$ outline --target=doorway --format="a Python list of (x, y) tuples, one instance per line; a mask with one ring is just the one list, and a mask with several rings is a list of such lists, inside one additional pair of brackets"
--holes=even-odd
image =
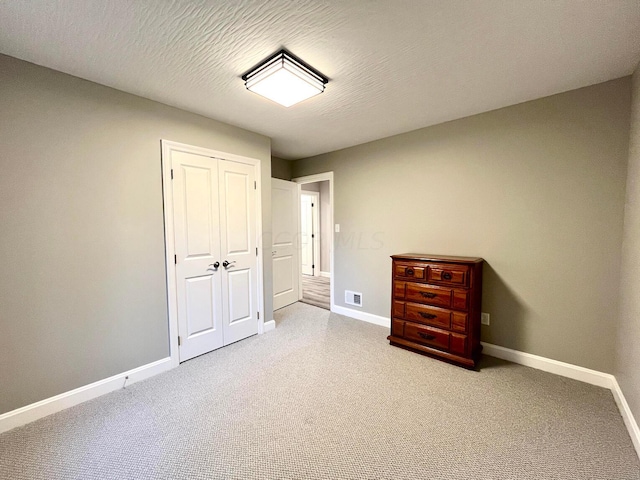
[(330, 310), (333, 304), (333, 234), (334, 230), (333, 215), (333, 172), (292, 179), (300, 185), (300, 262), (301, 266), (300, 277), (300, 301)]

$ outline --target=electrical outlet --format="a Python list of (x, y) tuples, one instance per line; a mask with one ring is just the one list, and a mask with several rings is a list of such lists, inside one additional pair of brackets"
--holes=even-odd
[(486, 325), (490, 325), (490, 314), (488, 313), (481, 313), (481, 324)]

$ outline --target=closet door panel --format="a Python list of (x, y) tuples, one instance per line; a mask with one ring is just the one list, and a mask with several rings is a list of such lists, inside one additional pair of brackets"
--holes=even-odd
[(211, 266), (220, 258), (219, 187), (218, 170), (218, 161), (212, 158), (191, 153), (174, 151), (171, 158), (174, 177), (172, 185), (176, 260), (176, 278), (178, 317), (178, 331), (181, 341), (179, 352), (181, 362), (223, 346), (223, 301), (222, 292), (223, 274), (220, 268), (216, 269)]
[(257, 309), (258, 305), (257, 278), (258, 270), (256, 232), (256, 179), (254, 166), (219, 159), (218, 167), (220, 212), (220, 224), (221, 256), (225, 275), (223, 283), (223, 321), (224, 345), (229, 344), (257, 333), (258, 329)]

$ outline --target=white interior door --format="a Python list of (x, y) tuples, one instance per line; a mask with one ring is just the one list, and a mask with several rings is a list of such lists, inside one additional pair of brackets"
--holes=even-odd
[(173, 189), (173, 200), (176, 264), (176, 280), (178, 315), (178, 329), (181, 341), (180, 350), (180, 361), (184, 361), (212, 350), (223, 345), (222, 268), (215, 269), (213, 264), (219, 260), (220, 248), (218, 177), (218, 164), (216, 160), (205, 156), (181, 152), (172, 152), (172, 166), (174, 174)]
[(298, 221), (298, 193), (299, 187), (297, 183), (272, 178), (272, 247), (273, 269), (274, 311), (299, 300), (299, 268), (297, 239)]
[(314, 201), (315, 197), (311, 193), (303, 192), (300, 195), (300, 241), (301, 273), (307, 275), (313, 275), (314, 271), (313, 227), (313, 209), (315, 206)]
[(223, 297), (223, 336), (225, 345), (258, 333), (258, 258), (256, 232), (256, 207), (255, 166), (223, 160), (219, 160), (220, 236), (221, 260), (224, 279), (222, 283)]

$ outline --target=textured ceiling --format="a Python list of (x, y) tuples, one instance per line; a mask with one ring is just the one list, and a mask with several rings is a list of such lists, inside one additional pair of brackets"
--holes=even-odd
[[(416, 0), (412, 1), (344, 0), (220, 0), (196, 1), (142, 0), (57, 0), (23, 1), (0, 0), (0, 52), (270, 136), (274, 155), (290, 159), (306, 157), (631, 74), (640, 59), (640, 0), (517, 0)], [(246, 91), (239, 75), (283, 46), (331, 78), (325, 93), (288, 109)]]

